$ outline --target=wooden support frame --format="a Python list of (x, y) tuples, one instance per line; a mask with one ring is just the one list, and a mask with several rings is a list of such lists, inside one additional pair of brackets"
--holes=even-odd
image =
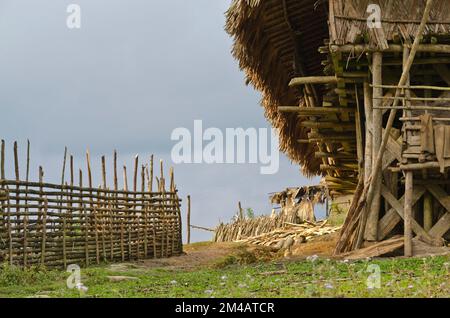
[[(382, 140), (382, 119), (383, 115), (381, 110), (377, 108), (382, 106), (382, 101), (379, 97), (383, 97), (383, 89), (378, 87), (383, 84), (382, 75), (383, 52), (374, 52), (372, 62), (373, 86), (374, 84), (372, 99), (372, 153), (377, 155), (380, 151)], [(381, 203), (381, 192), (380, 192), (382, 180), (382, 174), (378, 173), (375, 179), (372, 180), (372, 185), (374, 189), (371, 205), (367, 207), (369, 210), (366, 227), (365, 228), (365, 239), (369, 241), (376, 241), (377, 237), (379, 214)], [(375, 166), (376, 155), (372, 157), (372, 166)]]

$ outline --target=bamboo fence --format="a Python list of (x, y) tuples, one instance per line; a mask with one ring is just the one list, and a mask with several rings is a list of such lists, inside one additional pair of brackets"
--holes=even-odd
[(138, 191), (138, 159), (136, 155), (133, 184), (133, 190), (129, 190), (124, 166), (124, 190), (118, 190), (117, 173), (117, 153), (114, 153), (114, 190), (107, 188), (105, 160), (102, 156), (102, 167), (103, 185), (97, 188), (92, 187), (92, 179), (89, 154), (87, 154), (88, 170), (88, 186), (83, 186), (83, 173), (79, 171), (79, 186), (74, 186), (73, 157), (70, 157), (70, 184), (64, 183), (67, 149), (64, 156), (62, 184), (43, 183), (43, 169), (39, 168), (39, 182), (28, 182), (29, 164), (29, 150), (27, 157), (27, 176), (25, 181), (19, 180), (17, 152), (17, 143), (14, 147), (16, 180), (8, 180), (4, 178), (4, 142), (2, 142), (0, 193), (0, 261), (23, 267), (35, 266), (62, 267), (75, 263), (86, 266), (103, 262), (109, 262), (168, 257), (182, 253), (180, 200), (175, 187), (172, 168), (170, 172), (170, 189), (166, 191), (163, 173), (163, 165), (161, 160), (161, 177), (157, 178), (158, 191), (152, 191), (153, 167), (153, 155), (151, 159), (150, 173), (148, 167), (142, 165), (140, 191)]

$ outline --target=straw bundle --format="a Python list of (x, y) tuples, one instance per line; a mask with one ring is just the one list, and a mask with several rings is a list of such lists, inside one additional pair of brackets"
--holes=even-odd
[(289, 224), (284, 228), (275, 230), (271, 232), (237, 241), (239, 242), (270, 247), (274, 247), (278, 249), (285, 247), (289, 247), (297, 242), (304, 243), (316, 237), (333, 233), (339, 230), (341, 227), (326, 226), (326, 221), (321, 221), (316, 223), (306, 222), (302, 224)]
[[(291, 0), (282, 1), (274, 0), (234, 0), (227, 14), (226, 30), (234, 40), (232, 51), (233, 56), (239, 61), (240, 68), (245, 72), (247, 84), (251, 84), (262, 93), (263, 97), (261, 103), (265, 110), (265, 116), (279, 132), (280, 148), (285, 153), (294, 161), (301, 164), (303, 174), (309, 176), (321, 174), (320, 167), (320, 161), (315, 158), (314, 153), (318, 150), (315, 144), (301, 144), (297, 141), (306, 137), (309, 129), (303, 127), (295, 114), (279, 113), (278, 106), (284, 105), (300, 105), (305, 106), (302, 93), (296, 89), (287, 87), (290, 80), (299, 73), (299, 69), (311, 75), (322, 75), (323, 69), (317, 49), (328, 36), (326, 24), (326, 12), (322, 10), (315, 10), (316, 0), (297, 1)], [(299, 52), (294, 36), (301, 23), (313, 29), (313, 33), (303, 32), (304, 44)]]

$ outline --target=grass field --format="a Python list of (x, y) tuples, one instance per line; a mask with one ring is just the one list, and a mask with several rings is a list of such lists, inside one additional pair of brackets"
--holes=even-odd
[[(85, 292), (67, 288), (66, 283), (69, 274), (63, 271), (36, 269), (23, 270), (5, 265), (0, 268), (0, 297), (189, 297), (213, 297), (217, 298), (238, 297), (416, 297), (450, 297), (450, 256), (444, 256), (420, 259), (390, 259), (350, 262), (311, 257), (306, 260), (287, 260), (266, 261), (264, 253), (249, 252), (243, 247), (231, 248), (229, 254), (216, 256), (209, 262), (197, 264), (191, 267), (183, 265), (183, 257), (180, 262), (169, 266), (143, 262), (111, 265), (106, 264), (81, 270), (81, 281), (89, 289)], [(381, 282), (380, 288), (368, 288), (367, 281), (370, 275), (376, 272), (379, 267)], [(132, 276), (133, 280), (113, 282), (107, 276)], [(197, 249), (202, 250), (201, 245), (197, 245)]]

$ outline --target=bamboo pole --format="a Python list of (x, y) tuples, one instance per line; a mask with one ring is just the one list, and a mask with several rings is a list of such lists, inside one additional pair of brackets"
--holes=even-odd
[(170, 178), (170, 192), (175, 192), (174, 174), (174, 170), (173, 167), (171, 167), (169, 172)]
[[(28, 246), (28, 213), (29, 209), (25, 207), (25, 213), (23, 225), (23, 262), (25, 267), (27, 266), (28, 256), (28, 250), (27, 252)], [(28, 183), (29, 179), (30, 167), (30, 142), (31, 141), (27, 140), (27, 149), (26, 170), (26, 182)], [(26, 193), (28, 190), (28, 184), (25, 188)], [(28, 205), (28, 200), (25, 200), (25, 205)]]
[(103, 156), (101, 157), (102, 165), (102, 176), (103, 188), (106, 189), (107, 189), (107, 185), (106, 172), (106, 160), (105, 156)]
[(425, 231), (428, 232), (430, 231), (433, 225), (433, 200), (432, 195), (428, 192), (426, 192), (424, 196), (423, 208), (424, 212), (424, 217), (423, 222)]
[(118, 180), (117, 163), (117, 152), (118, 151), (114, 150), (113, 170), (114, 170), (114, 190), (117, 191), (118, 189)]
[(191, 226), (191, 197), (189, 194), (187, 197), (187, 243), (190, 244), (191, 240), (191, 230), (190, 232)]
[[(381, 173), (381, 167), (383, 156), (390, 134), (391, 129), (395, 120), (397, 110), (394, 108), (390, 112), (380, 148), (380, 150), (377, 155), (377, 158), (373, 167), (369, 186), (364, 191), (357, 209), (358, 210), (362, 211), (364, 206), (372, 206), (372, 202), (376, 189), (374, 181), (376, 181)], [(404, 66), (401, 78), (397, 86), (404, 86), (408, 79), (410, 69), (414, 61), (421, 38), (430, 14), (433, 0), (427, 0), (426, 6), (421, 23), (419, 27), (407, 61)], [(356, 245), (356, 249), (361, 246), (364, 234), (365, 223), (363, 215), (362, 228), (364, 230), (360, 231)], [(398, 107), (399, 100), (395, 99), (392, 107)], [(397, 89), (395, 96), (399, 97), (401, 93), (401, 89)]]
[[(19, 168), (18, 149), (18, 144), (16, 140), (14, 143), (13, 151), (14, 155), (14, 163), (15, 179), (17, 182), (20, 181)], [(17, 212), (16, 215), (17, 220), (21, 219), (20, 218), (19, 213), (20, 213), (19, 208), (16, 207)], [(16, 187), (16, 191), (18, 191), (20, 186), (17, 183)], [(19, 206), (20, 202), (20, 200), (16, 200), (16, 205)]]
[(242, 220), (244, 219), (243, 209), (242, 208), (240, 200), (238, 203), (239, 219)]
[(6, 206), (7, 212), (7, 222), (8, 234), (8, 238), (9, 264), (12, 265), (13, 265), (13, 240), (12, 233), (11, 214), (10, 201), (9, 197), (8, 188), (6, 188), (7, 192), (7, 208)]
[(123, 169), (123, 175), (124, 189), (127, 193), (128, 191), (128, 183), (127, 172), (127, 168), (124, 164)]
[(137, 154), (135, 157), (134, 165), (133, 182), (133, 191), (136, 192), (137, 192), (137, 181), (138, 171), (139, 157)]
[(145, 172), (145, 165), (142, 165), (141, 170), (141, 190), (142, 194), (141, 211), (141, 217), (143, 218), (144, 226), (143, 230), (144, 240), (144, 246), (143, 250), (145, 259), (148, 255), (148, 245), (147, 228), (148, 224), (147, 223), (147, 215), (148, 211), (147, 210), (147, 206), (145, 202), (145, 195), (144, 193), (146, 189), (146, 182), (145, 177), (146, 179)]
[(41, 250), (41, 266), (45, 266), (46, 246), (46, 242), (47, 228), (46, 230), (47, 222), (47, 201), (44, 202), (44, 207), (42, 221), (42, 231)]
[(407, 258), (413, 256), (412, 243), (412, 225), (411, 225), (413, 209), (412, 203), (413, 199), (413, 171), (406, 171), (405, 188), (405, 192), (404, 215), (404, 253)]
[[(82, 218), (84, 221), (84, 258), (86, 266), (89, 266), (89, 247), (88, 249), (89, 241), (89, 229), (88, 214), (86, 208), (86, 206), (80, 200), (79, 204), (80, 214), (81, 212), (80, 219), (80, 223)], [(79, 195), (82, 196), (83, 194), (83, 173), (81, 169), (79, 169)]]
[(88, 174), (88, 184), (89, 188), (92, 188), (92, 176), (91, 167), (90, 158), (90, 154), (89, 150), (87, 150), (86, 155), (86, 159)]
[[(378, 154), (380, 150), (382, 141), (382, 119), (383, 117), (382, 110), (376, 108), (382, 106), (382, 100), (378, 98), (383, 96), (383, 89), (375, 86), (382, 85), (382, 66), (383, 56), (381, 52), (375, 52), (373, 55), (372, 67), (373, 77), (373, 99), (372, 103), (373, 107), (372, 114), (373, 114), (372, 127), (373, 145), (372, 154)], [(365, 236), (366, 240), (371, 241), (377, 241), (377, 233), (379, 216), (381, 204), (381, 191), (382, 175), (380, 172), (373, 181), (374, 190), (372, 204), (366, 208), (369, 208), (367, 222), (365, 230), (366, 231)], [(372, 157), (372, 164), (374, 167), (376, 158)]]
[(364, 104), (366, 119), (366, 132), (365, 137), (366, 135), (365, 151), (365, 155), (364, 164), (365, 162), (364, 171), (364, 182), (367, 183), (372, 172), (373, 152), (373, 145), (372, 124), (372, 120), (373, 116), (372, 109), (372, 95), (369, 84), (366, 81), (364, 84)]

